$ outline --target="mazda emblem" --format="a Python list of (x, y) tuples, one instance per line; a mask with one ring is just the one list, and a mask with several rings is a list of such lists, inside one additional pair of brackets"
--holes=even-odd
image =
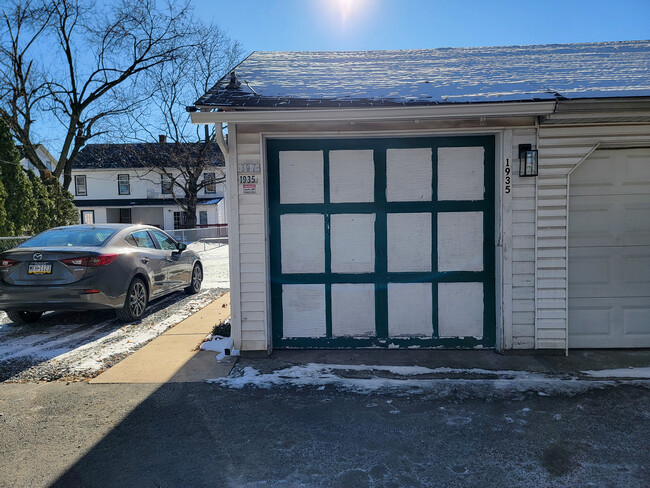
[(38, 252), (33, 254), (33, 260), (37, 261), (42, 259), (42, 253), (38, 253)]

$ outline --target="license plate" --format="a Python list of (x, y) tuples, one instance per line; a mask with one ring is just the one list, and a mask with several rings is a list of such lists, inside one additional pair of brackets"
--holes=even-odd
[(52, 270), (52, 262), (42, 262), (40, 263), (30, 263), (28, 269), (28, 274), (51, 274)]

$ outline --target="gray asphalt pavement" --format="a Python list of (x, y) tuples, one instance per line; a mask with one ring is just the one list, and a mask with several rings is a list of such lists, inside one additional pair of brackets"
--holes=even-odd
[(228, 389), (216, 384), (106, 385), (55, 382), (44, 384), (0, 384), (0, 487), (388, 487), (557, 487), (578, 486), (601, 487), (641, 487), (650, 485), (650, 396), (647, 381), (637, 385), (600, 385), (579, 393), (542, 396), (538, 393), (512, 391), (495, 395), (488, 381), (482, 389), (448, 388), (415, 394), (397, 390), (359, 394), (332, 387), (288, 387)]

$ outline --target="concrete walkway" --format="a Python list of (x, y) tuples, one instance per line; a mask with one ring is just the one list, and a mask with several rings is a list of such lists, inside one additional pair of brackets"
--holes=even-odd
[(215, 352), (199, 350), (199, 346), (216, 325), (230, 316), (230, 293), (226, 293), (218, 299), (178, 324), (88, 383), (94, 384), (109, 383), (177, 383), (202, 382), (208, 379), (228, 376), (236, 361), (236, 358), (227, 358), (217, 363)]

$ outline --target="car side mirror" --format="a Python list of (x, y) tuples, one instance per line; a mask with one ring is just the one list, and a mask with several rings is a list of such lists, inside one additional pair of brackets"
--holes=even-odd
[(187, 245), (184, 243), (178, 243), (177, 246), (178, 252), (181, 252), (187, 249)]

